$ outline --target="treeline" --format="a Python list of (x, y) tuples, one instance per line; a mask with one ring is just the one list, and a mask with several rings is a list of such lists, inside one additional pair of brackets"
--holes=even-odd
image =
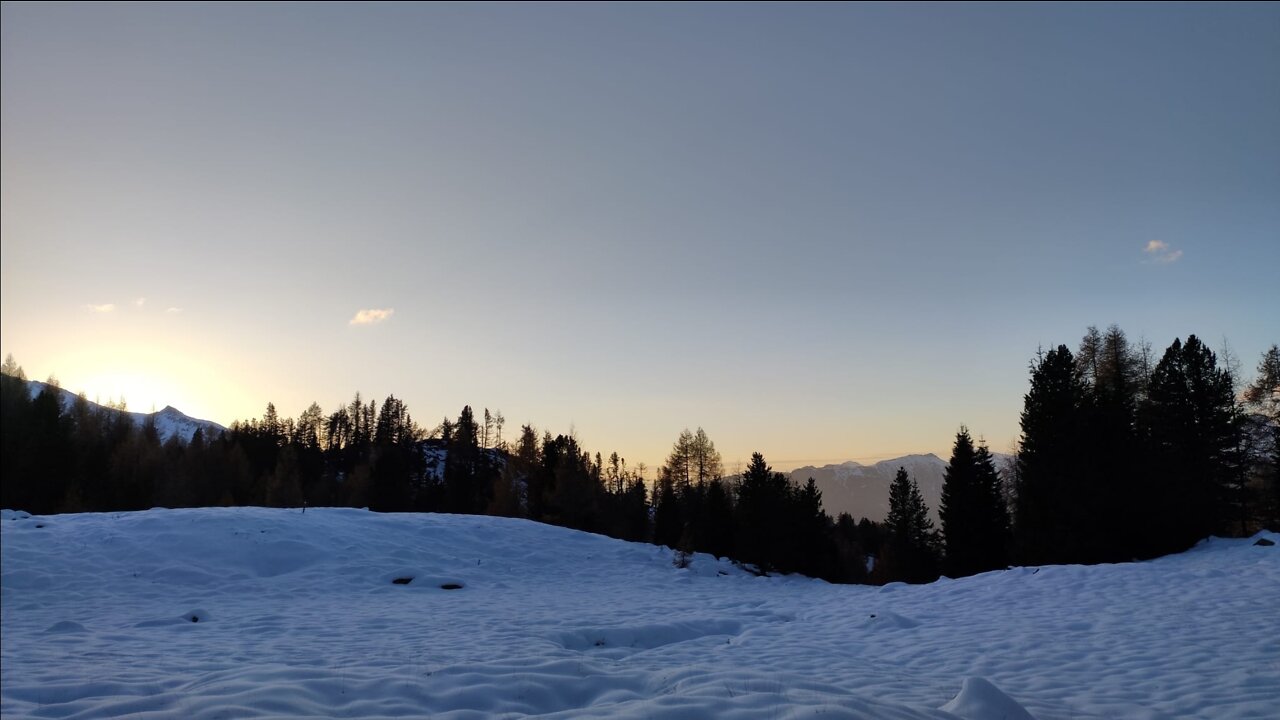
[(1064, 345), (1038, 355), (1032, 366), (1031, 385), (1021, 418), (1023, 432), (1015, 472), (1015, 560), (1022, 563), (1111, 562), (1153, 557), (1183, 550), (1210, 534), (1242, 534), (1263, 524), (1275, 527), (1280, 513), (1280, 352), (1275, 345), (1263, 355), (1255, 381), (1244, 389), (1229, 358), (1220, 363), (1216, 354), (1194, 335), (1173, 342), (1156, 361), (1147, 345), (1133, 345), (1115, 325), (1104, 334), (1090, 328), (1074, 354)]
[(1012, 463), (999, 473), (986, 447), (977, 447), (962, 427), (945, 474), (940, 511), (941, 528), (935, 530), (915, 484), (902, 470), (892, 487), (888, 546), (883, 556), (889, 578), (923, 582), (942, 572), (955, 577), (1016, 565), (1117, 562), (1150, 558), (1184, 550), (1208, 535), (1244, 535), (1263, 527), (1280, 528), (1280, 349), (1273, 345), (1261, 358), (1254, 381), (1243, 388), (1231, 361), (1223, 362), (1194, 335), (1174, 341), (1156, 361), (1148, 345), (1130, 343), (1122, 329), (1113, 326), (1103, 333), (1091, 327), (1074, 354), (1065, 344), (1037, 354), (1031, 365), (1031, 384), (1021, 417), (1022, 436)]
[(140, 427), (122, 409), (91, 404), (82, 394), (64, 408), (65, 394), (52, 382), (32, 396), (20, 367), (9, 358), (0, 377), (0, 422), (3, 448), (0, 504), (37, 513), (140, 510), (155, 507), (252, 506), (353, 506), (384, 512), (441, 512), (521, 517), (634, 541), (651, 541), (674, 548), (681, 563), (693, 552), (710, 552), (756, 564), (761, 571), (803, 572), (836, 580), (864, 580), (864, 558), (858, 553), (852, 573), (841, 570), (832, 522), (821, 511), (821, 498), (812, 482), (804, 489), (792, 487), (784, 475), (772, 472), (758, 454), (741, 481), (725, 480), (719, 455), (704, 431), (682, 433), (651, 490), (642, 464), (633, 469), (616, 453), (590, 455), (572, 434), (552, 435), (525, 424), (512, 442), (503, 438), (505, 418), (486, 409), (478, 419), (469, 406), (428, 431), (415, 422), (403, 402), (391, 395), (380, 404), (357, 395), (349, 404), (327, 415), (314, 403), (296, 419), (280, 417), (270, 402), (262, 418), (237, 422), (214, 438), (197, 430), (187, 443), (174, 436), (163, 440), (152, 416)]
[(51, 385), (32, 397), (20, 368), (9, 358), (0, 377), (2, 505), (42, 513), (229, 505), (368, 507), (373, 510), (489, 514), (524, 518), (670, 547), (678, 565), (698, 551), (735, 559), (762, 572), (797, 572), (838, 582), (929, 582), (944, 573), (956, 577), (1017, 564), (1120, 561), (1180, 551), (1208, 534), (1241, 534), (1263, 525), (1280, 526), (1280, 349), (1266, 352), (1251, 386), (1240, 389), (1236, 371), (1192, 336), (1172, 344), (1157, 363), (1146, 345), (1131, 345), (1118, 327), (1104, 333), (1091, 328), (1074, 354), (1064, 344), (1034, 357), (1022, 418), (1022, 437), (1013, 461), (997, 468), (991, 451), (961, 427), (946, 469), (937, 529), (913, 479), (901, 469), (890, 490), (890, 514), (880, 522), (826, 514), (814, 480), (800, 487), (772, 469), (758, 452), (741, 476), (726, 477), (715, 445), (703, 430), (681, 432), (653, 481), (617, 455), (589, 454), (572, 434), (552, 435), (525, 424), (508, 442), (503, 415), (485, 409), (478, 419), (469, 406), (428, 431), (414, 421), (404, 403), (392, 396), (379, 403), (361, 397), (327, 415), (314, 403), (296, 419), (281, 418), (270, 403), (262, 418), (235, 423), (216, 437), (162, 438), (152, 419), (140, 427), (126, 413), (78, 399), (64, 408), (62, 391)]

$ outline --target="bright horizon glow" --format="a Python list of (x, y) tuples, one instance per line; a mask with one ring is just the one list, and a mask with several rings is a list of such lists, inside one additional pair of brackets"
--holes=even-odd
[(933, 452), (945, 458), (961, 423), (1002, 453), (1016, 440), (1029, 362), (1039, 346), (1076, 345), (1088, 326), (1116, 324), (1158, 351), (1193, 332), (1217, 350), (1227, 340), (1247, 377), (1280, 333), (1280, 83), (1280, 5), (531, 5), (52, 5), (4, 3), (0, 25), (0, 352), (12, 353), (33, 380), (55, 373), (65, 388), (145, 410), (167, 406), (223, 424), (261, 415), (268, 401), (292, 418), (316, 401), (328, 414), (353, 397), (399, 397), (428, 429), (465, 406), (502, 410), (510, 438), (524, 422), (553, 433), (576, 432), (585, 449), (657, 467), (682, 429), (704, 427), (732, 469), (759, 450), (775, 468)]

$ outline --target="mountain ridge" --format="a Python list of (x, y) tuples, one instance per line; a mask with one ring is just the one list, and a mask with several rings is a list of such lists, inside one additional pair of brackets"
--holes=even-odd
[[(161, 410), (148, 413), (135, 412), (124, 409), (115, 408), (90, 400), (86, 396), (85, 401), (93, 407), (105, 412), (120, 413), (129, 417), (137, 428), (142, 428), (149, 421), (153, 421), (161, 442), (166, 442), (175, 435), (182, 443), (190, 442), (196, 430), (202, 430), (207, 440), (219, 435), (227, 429), (223, 426), (213, 421), (190, 417), (171, 405), (167, 405)], [(81, 396), (59, 386), (40, 381), (26, 380), (29, 397), (34, 398), (47, 389), (52, 389), (59, 393), (59, 402), (65, 412), (71, 412)]]
[[(869, 465), (851, 461), (818, 467), (806, 466), (795, 469), (786, 474), (792, 482), (803, 486), (811, 476), (822, 493), (823, 509), (833, 517), (846, 512), (856, 519), (864, 517), (877, 522), (884, 520), (888, 513), (889, 490), (899, 467), (905, 468), (910, 476), (917, 484), (933, 520), (938, 523), (938, 509), (947, 461), (933, 453), (908, 455), (880, 461)], [(999, 453), (992, 453), (997, 469), (1001, 471), (1012, 456)]]

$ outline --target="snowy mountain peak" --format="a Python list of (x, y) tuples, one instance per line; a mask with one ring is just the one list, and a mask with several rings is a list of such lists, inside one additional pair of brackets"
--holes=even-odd
[[(190, 442), (197, 429), (202, 430), (206, 439), (215, 437), (225, 431), (226, 427), (214, 422), (191, 417), (170, 405), (159, 411), (150, 413), (129, 412), (107, 407), (92, 401), (87, 401), (93, 410), (109, 413), (122, 413), (130, 418), (136, 427), (142, 428), (148, 421), (153, 421), (161, 442), (167, 442), (171, 437), (176, 437), (182, 442)], [(71, 413), (79, 399), (78, 395), (67, 390), (38, 381), (27, 381), (29, 397), (33, 399), (49, 389), (56, 391), (64, 413)]]
[(897, 467), (909, 467), (920, 465), (934, 465), (941, 467), (947, 464), (944, 460), (935, 454), (931, 453), (925, 454), (913, 454), (897, 458), (876, 463), (876, 467), (887, 466), (892, 466), (896, 473)]

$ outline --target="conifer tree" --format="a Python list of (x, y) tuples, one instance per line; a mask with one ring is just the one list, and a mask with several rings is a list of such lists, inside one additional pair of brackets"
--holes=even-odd
[(890, 489), (889, 512), (884, 523), (891, 537), (901, 542), (918, 547), (930, 547), (937, 541), (932, 520), (928, 517), (928, 509), (915, 481), (911, 478), (904, 467), (899, 467)]
[(945, 471), (940, 508), (948, 572), (960, 576), (1006, 567), (1009, 529), (1008, 510), (1001, 491), (999, 476), (994, 467), (991, 454), (985, 446), (975, 447), (967, 429), (963, 425), (957, 435), (951, 458)]
[(456, 513), (480, 513), (490, 504), (492, 488), (491, 469), (482, 455), (479, 445), (479, 429), (470, 405), (463, 408), (455, 424), (451, 426), (449, 436), (446, 442), (447, 450), (444, 473), (444, 480), (447, 510)]
[(939, 514), (944, 542), (946, 564), (949, 574), (957, 577), (975, 573), (981, 564), (976, 539), (976, 487), (978, 482), (973, 441), (966, 427), (962, 426), (956, 437), (949, 463), (944, 471), (944, 481), (941, 493)]
[(1087, 522), (1076, 523), (1081, 559), (1087, 562), (1125, 561), (1146, 554), (1143, 545), (1154, 532), (1148, 521), (1148, 500), (1153, 490), (1138, 447), (1137, 409), (1142, 398), (1140, 391), (1145, 383), (1140, 377), (1141, 357), (1118, 326), (1112, 325), (1101, 337), (1093, 327), (1082, 341), (1081, 353), (1084, 399), (1082, 406), (1082, 459), (1084, 465), (1077, 484), (1082, 504), (1081, 513)]
[(665, 471), (674, 484), (677, 494), (682, 495), (695, 479), (695, 463), (696, 443), (694, 434), (686, 428), (679, 435), (666, 462)]
[(674, 481), (668, 472), (663, 472), (657, 484), (654, 506), (654, 544), (675, 549), (680, 545), (684, 524), (683, 512)]
[(755, 564), (763, 571), (782, 569), (779, 563), (790, 555), (792, 541), (786, 530), (787, 515), (791, 505), (791, 486), (786, 476), (772, 470), (759, 452), (753, 454), (750, 462), (739, 483), (736, 515), (738, 560)]
[(1227, 519), (1225, 488), (1231, 477), (1231, 453), (1240, 443), (1240, 414), (1233, 391), (1233, 384), (1229, 371), (1217, 367), (1216, 355), (1192, 334), (1184, 344), (1175, 339), (1154, 370), (1143, 414), (1147, 444), (1161, 484), (1158, 496), (1163, 524), (1150, 551), (1154, 554), (1180, 551), (1208, 535), (1220, 531)]
[(704, 483), (719, 479), (723, 473), (721, 456), (703, 428), (699, 427), (693, 437), (690, 460), (693, 479), (697, 482)]
[(900, 467), (890, 488), (890, 505), (885, 527), (888, 533), (888, 545), (882, 554), (878, 575), (883, 581), (928, 582), (937, 578), (937, 537), (932, 520), (928, 517), (928, 509), (915, 482), (904, 468)]
[(995, 466), (993, 456), (985, 444), (980, 443), (975, 453), (976, 481), (974, 486), (977, 523), (976, 529), (977, 554), (981, 558), (983, 567), (989, 569), (1008, 567), (1011, 541), (1011, 522), (1000, 475)]
[(1021, 422), (1022, 433), (1017, 458), (1017, 485), (1015, 489), (1015, 544), (1018, 561), (1027, 564), (1041, 564), (1090, 561), (1085, 551), (1085, 540), (1096, 533), (1087, 496), (1091, 484), (1086, 480), (1085, 450), (1085, 405), (1084, 368), (1094, 364), (1076, 359), (1064, 344), (1040, 354), (1032, 364), (1031, 387), (1024, 400)]

